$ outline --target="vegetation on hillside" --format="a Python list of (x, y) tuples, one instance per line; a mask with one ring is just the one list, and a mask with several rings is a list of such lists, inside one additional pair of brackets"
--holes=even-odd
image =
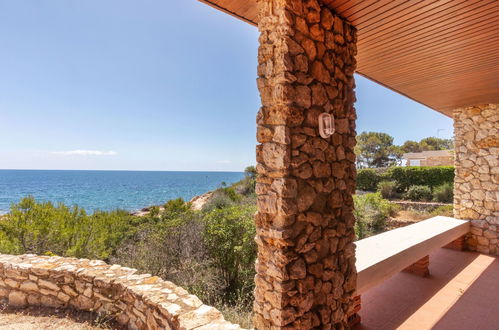
[(383, 198), (392, 199), (405, 199), (415, 201), (432, 201), (444, 203), (451, 203), (453, 199), (454, 166), (435, 166), (433, 167), (394, 167), (382, 169), (378, 168), (373, 168), (359, 169), (357, 172), (357, 189), (363, 191), (380, 192)]
[[(256, 247), (254, 239), (256, 233), (253, 217), (256, 210), (256, 196), (255, 191), (256, 173), (253, 167), (249, 167), (243, 180), (229, 186), (224, 184), (219, 187), (200, 211), (192, 210), (191, 205), (181, 199), (171, 200), (161, 207), (153, 207), (145, 217), (134, 216), (125, 211), (119, 210), (89, 214), (77, 206), (69, 207), (62, 204), (55, 205), (49, 202), (38, 202), (29, 196), (11, 207), (11, 211), (0, 220), (0, 253), (15, 254), (32, 253), (98, 259), (139, 269), (141, 272), (153, 274), (176, 283), (201, 298), (204, 302), (220, 309), (229, 320), (240, 324), (244, 327), (251, 327), (251, 319), (255, 271)], [(381, 195), (387, 193), (393, 193), (393, 183), (382, 185), (382, 192), (355, 196), (356, 235), (360, 239), (388, 230), (388, 220), (397, 212), (397, 207)], [(448, 187), (443, 187), (437, 191), (444, 197), (448, 195)]]
[(55, 204), (48, 202), (38, 202), (32, 197), (27, 197), (12, 206), (10, 212), (0, 220), (0, 253), (13, 254), (32, 253), (42, 255), (56, 255), (96, 259), (136, 268), (145, 273), (150, 273), (174, 282), (200, 297), (205, 303), (215, 306), (244, 326), (250, 327), (253, 294), (254, 263), (256, 256), (255, 229), (253, 218), (256, 208), (255, 182), (256, 178), (254, 167), (249, 167), (243, 180), (230, 186), (223, 185), (213, 193), (212, 197), (201, 211), (193, 211), (189, 204), (180, 199), (169, 201), (162, 208), (154, 206), (146, 216), (138, 217), (121, 210), (107, 212), (99, 211), (90, 215), (77, 206), (69, 207), (63, 204)]

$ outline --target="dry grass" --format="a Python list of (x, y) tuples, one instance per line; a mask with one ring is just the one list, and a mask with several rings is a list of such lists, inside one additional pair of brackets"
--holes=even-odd
[(425, 211), (420, 211), (412, 209), (404, 210), (399, 210), (395, 216), (391, 217), (387, 223), (388, 230), (394, 229), (422, 221), (439, 215), (452, 217), (452, 206), (444, 206), (438, 208), (431, 212)]
[(221, 306), (223, 307), (217, 306), (222, 313), (225, 319), (230, 322), (236, 324), (240, 325), (243, 329), (251, 329), (254, 327), (253, 322), (253, 313), (252, 308), (247, 306), (241, 305), (234, 306)]
[(19, 309), (8, 307), (0, 303), (0, 329), (11, 330), (53, 329), (56, 330), (85, 330), (108, 329), (123, 329), (111, 320), (100, 317), (94, 313), (78, 311), (69, 309), (57, 309), (42, 307), (30, 307)]

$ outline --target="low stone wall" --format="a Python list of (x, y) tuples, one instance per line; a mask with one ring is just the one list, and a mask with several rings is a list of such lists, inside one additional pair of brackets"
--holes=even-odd
[(30, 305), (37, 305), (58, 308), (69, 308), (111, 315), (121, 324), (131, 329), (240, 329), (240, 327), (225, 321), (221, 313), (214, 308), (203, 304), (198, 298), (172, 283), (147, 274), (137, 274), (137, 270), (117, 265), (109, 265), (102, 261), (82, 259), (28, 255), (14, 256), (0, 254), (0, 300), (6, 300), (9, 305), (19, 307)]
[(406, 210), (410, 209), (420, 211), (424, 211), (429, 212), (433, 211), (439, 207), (444, 206), (452, 206), (452, 204), (433, 202), (418, 202), (412, 201), (398, 200), (396, 201), (390, 201), (391, 203), (396, 204), (402, 208), (400, 209)]

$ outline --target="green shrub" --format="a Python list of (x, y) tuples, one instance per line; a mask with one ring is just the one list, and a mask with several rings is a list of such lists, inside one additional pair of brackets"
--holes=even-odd
[(369, 168), (364, 169), (359, 169), (357, 172), (356, 185), (356, 189), (364, 191), (376, 191), (377, 187), (379, 183), (382, 179), (382, 174), (377, 170)]
[(378, 192), (380, 193), (383, 198), (390, 199), (394, 198), (398, 196), (397, 191), (397, 183), (394, 181), (381, 181), (378, 185)]
[(433, 199), (436, 201), (444, 203), (451, 203), (453, 200), (453, 185), (450, 183), (446, 183), (444, 184), (439, 186), (435, 188), (434, 187), (433, 195)]
[(152, 217), (158, 217), (160, 213), (160, 209), (159, 206), (153, 206), (149, 208), (149, 215)]
[(163, 209), (162, 217), (168, 217), (170, 218), (175, 216), (189, 211), (191, 207), (191, 203), (186, 203), (182, 198), (178, 198), (176, 199), (170, 200), (166, 202), (163, 206), (164, 210)]
[(235, 205), (234, 201), (228, 196), (225, 194), (223, 190), (219, 189), (220, 190), (216, 190), (207, 202), (203, 207), (202, 210), (205, 212), (209, 212), (215, 209), (222, 209), (230, 206)]
[(148, 219), (131, 216), (128, 212), (119, 210), (108, 212), (98, 211), (91, 215), (86, 214), (84, 210), (76, 206), (68, 207), (63, 204), (55, 205), (49, 202), (38, 203), (33, 197), (25, 197), (19, 203), (11, 205), (11, 210), (0, 223), (0, 253), (15, 254), (31, 253), (41, 255), (48, 253), (64, 256), (69, 256), (107, 260), (121, 240), (131, 234), (139, 223)]
[(397, 188), (399, 192), (407, 192), (410, 187), (416, 185), (427, 186), (432, 188), (448, 183), (452, 184), (454, 179), (454, 167), (450, 166), (422, 167), (414, 166), (416, 167), (393, 167), (387, 170), (386, 176), (397, 182)]
[(430, 187), (421, 185), (414, 185), (410, 187), (409, 188), (405, 194), (405, 198), (414, 201), (428, 201), (432, 199), (432, 193)]
[(255, 178), (248, 176), (245, 177), (245, 178), (235, 184), (234, 183), (234, 188), (237, 193), (244, 196), (249, 196), (255, 194), (256, 180)]
[(225, 302), (234, 302), (242, 298), (252, 294), (253, 288), (254, 268), (254, 264), (256, 257), (256, 244), (254, 238), (256, 234), (256, 230), (253, 217), (256, 210), (256, 206), (233, 206), (222, 209), (216, 209), (207, 214), (203, 219), (205, 224), (204, 241), (208, 252), (219, 272), (224, 283), (224, 298)]
[(396, 205), (391, 203), (387, 200), (382, 198), (381, 193), (370, 193), (363, 195), (358, 195), (354, 196), (354, 201), (355, 207), (354, 214), (356, 218), (355, 230), (358, 239), (361, 239), (383, 231), (386, 229), (386, 222), (390, 216), (394, 216), (398, 208)]
[(453, 215), (453, 205), (443, 205), (445, 206), (440, 206), (438, 207), (434, 210), (431, 213), (432, 216), (443, 216), (452, 217)]
[(226, 196), (230, 198), (233, 202), (239, 202), (242, 198), (242, 196), (236, 192), (235, 188), (233, 187), (227, 187), (222, 189)]

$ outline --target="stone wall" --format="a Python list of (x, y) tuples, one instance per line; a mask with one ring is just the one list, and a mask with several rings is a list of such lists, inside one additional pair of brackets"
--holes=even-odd
[(478, 252), (499, 255), (499, 104), (493, 104), (482, 105), (454, 110), (455, 145), (456, 155), (455, 165), (456, 169), (454, 199), (454, 217), (471, 220), (471, 233), (467, 240), (467, 247)]
[(437, 157), (429, 157), (425, 160), (421, 160), (421, 162), (420, 166), (453, 166), (454, 164), (454, 157), (452, 156), (439, 156), (441, 157), (435, 156)]
[(138, 275), (136, 270), (116, 265), (108, 265), (102, 261), (93, 261), (82, 259), (26, 255), (20, 256), (0, 255), (0, 300), (6, 300), (8, 304), (17, 307), (36, 305), (58, 308), (72, 308), (111, 315), (121, 324), (131, 329), (240, 329), (240, 327), (224, 320), (220, 312), (214, 308), (205, 305), (196, 297), (172, 283), (147, 274)]
[[(258, 76), (258, 83), (262, 104), (257, 119), (257, 170), (259, 175), (257, 179), (258, 211), (256, 217), (258, 253), (255, 298), (255, 326), (259, 329), (297, 329), (347, 327), (347, 315), (353, 307), (353, 295), (356, 285), (353, 202), (352, 197), (355, 187), (355, 138), (354, 79), (356, 47), (356, 30), (316, 0), (259, 0), (258, 5), (260, 38)], [(335, 114), (336, 133), (331, 138), (321, 138), (318, 131), (318, 115), (324, 112)]]

